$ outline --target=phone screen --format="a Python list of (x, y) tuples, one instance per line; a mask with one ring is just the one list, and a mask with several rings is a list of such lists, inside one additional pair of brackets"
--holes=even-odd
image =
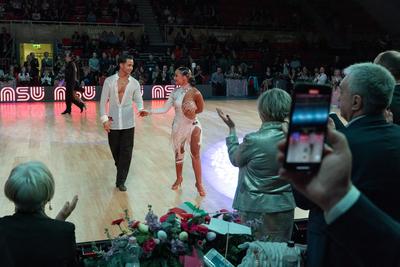
[(295, 90), (290, 118), (289, 130), (287, 140), (285, 167), (298, 170), (309, 170), (320, 165), (322, 158), (328, 117), (329, 117), (331, 93), (331, 89), (329, 86), (305, 85), (299, 85)]

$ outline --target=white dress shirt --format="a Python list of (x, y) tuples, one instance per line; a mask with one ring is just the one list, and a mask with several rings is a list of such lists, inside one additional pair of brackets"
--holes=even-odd
[(329, 224), (333, 223), (334, 221), (349, 210), (357, 201), (360, 196), (360, 191), (354, 186), (352, 186), (348, 193), (333, 207), (328, 211), (324, 212), (324, 215), (326, 223)]
[[(135, 102), (137, 107), (139, 111), (143, 109), (143, 102), (141, 92), (141, 88), (139, 82), (135, 79), (129, 75), (128, 82), (120, 104), (118, 93), (118, 87), (117, 83), (119, 78), (118, 72), (117, 74), (111, 76), (106, 79), (103, 86), (102, 91), (100, 103), (100, 116), (102, 123), (107, 122), (110, 116), (112, 118), (111, 129), (114, 130), (118, 130), (127, 129), (135, 127), (135, 116), (133, 106), (133, 101)], [(106, 112), (106, 107), (108, 101), (109, 105), (109, 113)]]

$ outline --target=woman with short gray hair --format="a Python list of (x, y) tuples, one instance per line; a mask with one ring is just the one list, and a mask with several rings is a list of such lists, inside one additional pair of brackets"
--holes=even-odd
[(0, 231), (4, 232), (4, 236), (6, 241), (9, 253), (13, 262), (15, 267), (24, 266), (77, 266), (76, 255), (75, 228), (74, 224), (65, 221), (75, 207), (78, 199), (76, 195), (71, 203), (67, 202), (54, 220), (50, 218), (45, 214), (45, 206), (54, 197), (55, 184), (53, 176), (50, 171), (43, 163), (32, 161), (17, 165), (11, 172), (5, 184), (4, 190), (6, 197), (15, 204), (15, 215), (0, 217)]
[(280, 179), (279, 172), (279, 166), (277, 160), (277, 145), (284, 137), (285, 120), (289, 114), (291, 103), (291, 98), (289, 94), (280, 89), (275, 88), (265, 92), (259, 97), (257, 105), (260, 118), (262, 123), (260, 129), (256, 132), (248, 134), (244, 137), (243, 142), (239, 144), (234, 123), (228, 115), (225, 115), (219, 108), (217, 111), (222, 120), (229, 126), (230, 134), (226, 139), (230, 161), (234, 166), (239, 167), (239, 171), (238, 184), (233, 202), (233, 208), (239, 211), (242, 222), (259, 219), (261, 223), (254, 234), (256, 238), (276, 242), (284, 242), (290, 240), (293, 226), (295, 204), (290, 183)]

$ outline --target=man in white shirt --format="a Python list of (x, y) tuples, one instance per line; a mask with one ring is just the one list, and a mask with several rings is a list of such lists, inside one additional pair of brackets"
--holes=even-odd
[[(108, 134), (109, 145), (114, 159), (117, 170), (116, 182), (116, 186), (121, 191), (126, 191), (125, 182), (128, 174), (131, 161), (134, 142), (135, 115), (132, 103), (134, 100), (141, 116), (147, 116), (149, 112), (143, 109), (143, 102), (141, 94), (141, 90), (139, 82), (130, 75), (133, 69), (134, 61), (132, 56), (124, 55), (119, 58), (119, 70), (116, 74), (109, 77), (104, 81), (100, 103), (100, 114), (104, 129)], [(107, 101), (109, 104), (109, 110), (107, 114), (106, 110)]]
[(326, 74), (325, 75), (325, 71), (324, 67), (320, 67), (319, 74), (314, 80), (315, 83), (320, 84), (322, 85), (327, 83), (328, 78)]

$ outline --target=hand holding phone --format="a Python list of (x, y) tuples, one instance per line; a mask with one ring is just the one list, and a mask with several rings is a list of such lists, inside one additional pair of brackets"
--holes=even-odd
[(327, 85), (319, 85), (302, 83), (296, 84), (292, 96), (292, 106), (290, 116), (289, 130), (287, 135), (286, 150), (286, 155), (284, 163), (284, 168), (291, 170), (310, 171), (318, 169), (322, 159), (330, 108), (330, 104), (332, 91), (331, 87)]

